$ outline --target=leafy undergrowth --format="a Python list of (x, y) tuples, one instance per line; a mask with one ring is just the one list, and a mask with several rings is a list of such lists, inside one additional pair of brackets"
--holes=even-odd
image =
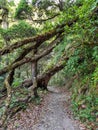
[[(15, 114), (9, 121), (8, 124), (8, 130), (15, 130), (19, 128), (20, 129), (24, 128), (26, 125), (26, 128), (29, 128), (27, 129), (31, 128), (32, 125), (35, 124), (35, 123), (38, 119), (39, 113), (40, 115), (40, 110), (43, 106), (44, 105), (44, 101), (42, 102), (41, 103), (41, 99), (42, 101), (45, 95), (45, 92), (44, 95), (41, 95), (41, 98), (33, 99), (32, 102), (28, 103), (26, 109), (23, 109)], [(21, 123), (21, 127), (20, 125)]]
[(94, 91), (97, 90), (97, 86), (96, 85), (94, 89), (94, 86), (89, 86), (87, 83), (87, 80), (85, 80), (86, 82), (83, 83), (83, 79), (82, 82), (78, 80), (77, 82), (77, 80), (73, 83), (73, 87), (71, 88), (72, 94), (72, 109), (74, 114), (76, 118), (77, 119), (81, 120), (87, 127), (90, 130), (96, 130), (98, 127), (98, 94), (97, 96), (98, 92), (98, 91)]
[[(40, 88), (38, 91), (39, 97), (37, 98), (35, 98), (33, 94), (31, 97), (30, 92), (30, 90), (26, 88), (18, 88), (16, 87), (13, 89), (14, 93), (12, 93), (12, 96), (10, 106), (8, 110), (8, 117), (11, 118), (15, 116), (13, 115), (15, 115), (22, 110), (23, 111), (28, 111), (28, 107), (31, 106), (33, 108), (34, 105), (35, 108), (34, 109), (37, 109), (38, 106), (36, 105), (40, 105), (41, 101), (43, 97), (43, 95), (47, 93), (47, 91), (42, 91)], [(1, 96), (0, 105), (0, 120), (1, 118), (5, 108), (5, 102), (6, 96), (6, 92), (1, 95), (0, 96)], [(1, 119), (0, 121), (1, 123)], [(9, 130), (11, 130), (10, 128)], [(22, 118), (22, 115), (21, 116)]]

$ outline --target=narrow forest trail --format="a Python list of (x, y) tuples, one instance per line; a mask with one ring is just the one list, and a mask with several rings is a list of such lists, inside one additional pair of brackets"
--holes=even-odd
[(15, 116), (17, 117), (13, 119), (15, 120), (12, 120), (10, 124), (11, 124), (8, 130), (84, 130), (86, 129), (81, 129), (79, 128), (79, 124), (74, 118), (73, 120), (71, 113), (70, 115), (69, 107), (69, 103), (68, 101), (70, 97), (69, 92), (63, 91), (62, 90), (62, 89), (55, 87), (49, 87), (50, 92), (46, 95), (45, 95), (43, 103), (35, 108), (29, 108), (24, 112), (19, 112), (21, 113)]
[(60, 91), (60, 89), (50, 87), (49, 90), (51, 91), (49, 95), (48, 94), (48, 98), (46, 98), (45, 104), (46, 104), (42, 109), (40, 117), (38, 123), (33, 126), (32, 130), (80, 130), (78, 126), (69, 116), (66, 110), (68, 108), (66, 107), (65, 109), (66, 102), (67, 104), (68, 95), (67, 95), (63, 92)]

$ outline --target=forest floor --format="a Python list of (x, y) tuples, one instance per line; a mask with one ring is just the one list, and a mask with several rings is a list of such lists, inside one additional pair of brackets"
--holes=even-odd
[(72, 113), (71, 115), (70, 104), (70, 93), (68, 91), (61, 88), (55, 87), (49, 87), (48, 89), (50, 90), (49, 93), (45, 94), (43, 97), (41, 104), (36, 106), (36, 105), (30, 103), (28, 107), (25, 111), (21, 111), (19, 112), (9, 121), (8, 130), (86, 130), (86, 129), (83, 124), (79, 123), (80, 122), (74, 119)]

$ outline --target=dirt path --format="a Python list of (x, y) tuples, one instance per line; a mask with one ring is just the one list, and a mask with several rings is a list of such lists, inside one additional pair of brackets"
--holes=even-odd
[[(43, 102), (44, 103), (40, 105), (42, 106), (37, 106), (36, 109), (32, 108), (32, 107), (27, 109), (25, 112), (20, 112), (20, 114), (16, 115), (16, 119), (14, 118), (15, 119), (11, 121), (11, 125), (13, 124), (13, 128), (12, 126), (10, 126), (8, 130), (83, 130), (85, 129), (80, 129), (78, 123), (76, 123), (76, 122), (68, 112), (69, 110), (68, 103), (68, 99), (70, 96), (68, 95), (69, 93), (61, 91), (61, 89), (53, 87), (49, 87), (50, 92), (48, 93)], [(20, 119), (18, 118), (21, 117)]]
[(56, 88), (50, 88), (49, 87), (50, 91), (54, 91), (52, 92), (50, 92), (49, 96), (46, 100), (46, 104), (48, 105), (45, 105), (42, 109), (41, 113), (40, 118), (37, 124), (35, 124), (32, 128), (32, 130), (80, 130), (76, 123), (75, 124), (74, 120), (70, 119), (69, 115), (67, 113), (66, 108), (64, 108), (64, 105), (67, 103), (68, 95), (65, 95), (65, 93), (60, 92), (60, 90)]

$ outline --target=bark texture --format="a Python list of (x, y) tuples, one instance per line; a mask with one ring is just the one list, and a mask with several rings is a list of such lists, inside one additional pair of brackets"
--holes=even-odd
[[(63, 59), (66, 60), (59, 63), (58, 64), (53, 66), (46, 72), (41, 75), (40, 74), (37, 78), (37, 88), (47, 89), (47, 87), (48, 83), (52, 76), (61, 70), (66, 66), (66, 63), (69, 58), (67, 57)], [(32, 79), (26, 79), (26, 80), (22, 82), (22, 84), (18, 87), (23, 87), (30, 88), (28, 87), (32, 86), (33, 82), (32, 84)]]
[(14, 74), (14, 70), (12, 70), (6, 78), (4, 82), (4, 85), (7, 91), (7, 96), (5, 102), (5, 108), (4, 112), (2, 116), (2, 124), (1, 128), (2, 126), (4, 130), (8, 129), (7, 128), (8, 114), (8, 112), (11, 100), (12, 94), (11, 83), (12, 85), (13, 79), (14, 78), (12, 78)]
[[(32, 75), (32, 81), (33, 85), (32, 88), (35, 88), (31, 90), (34, 91), (34, 96), (37, 97), (38, 97), (38, 94), (36, 90), (37, 86), (37, 59), (36, 61), (31, 63)], [(37, 51), (37, 47), (34, 51), (34, 55), (36, 55)]]
[(0, 71), (0, 75), (4, 74), (8, 72), (13, 69), (15, 69), (20, 66), (26, 63), (38, 61), (39, 60), (43, 57), (49, 54), (54, 48), (59, 42), (60, 44), (60, 40), (62, 38), (58, 38), (60, 39), (55, 40), (46, 48), (45, 49), (44, 51), (39, 52), (39, 54), (34, 54), (36, 55), (32, 57), (34, 58), (26, 58), (22, 59), (24, 56), (25, 55), (23, 51), (23, 54), (18, 57), (13, 63), (6, 67), (1, 70)]

